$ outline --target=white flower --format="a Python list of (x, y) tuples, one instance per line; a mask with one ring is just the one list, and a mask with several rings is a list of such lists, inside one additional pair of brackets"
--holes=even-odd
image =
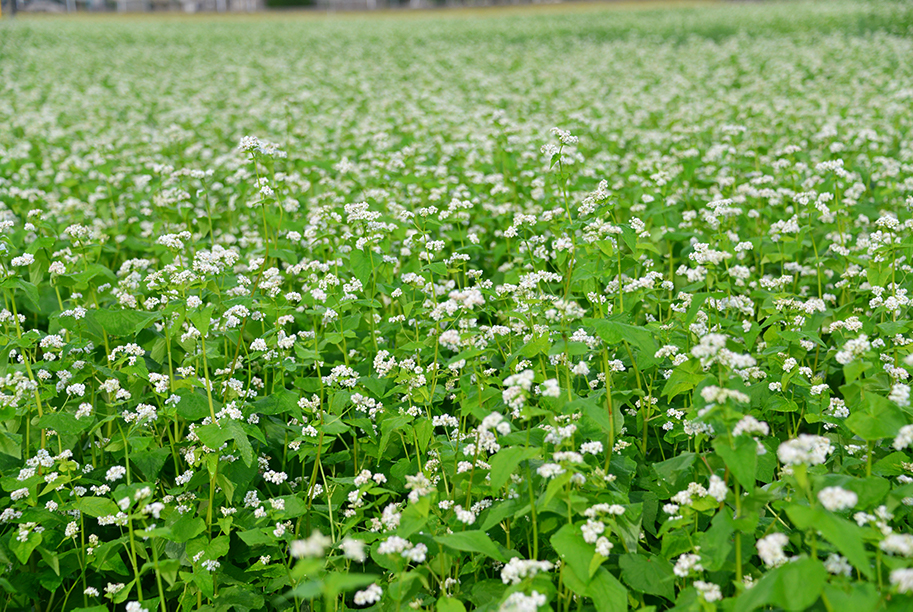
[(799, 437), (780, 444), (777, 452), (780, 462), (786, 465), (796, 465), (800, 464), (815, 465), (823, 464), (829, 455), (834, 451), (834, 447), (826, 437), (806, 434), (801, 434)]
[(114, 482), (124, 477), (127, 471), (124, 466), (113, 466), (107, 470), (106, 474), (105, 479), (110, 482)]
[(824, 564), (826, 570), (830, 573), (836, 575), (840, 575), (850, 577), (852, 573), (852, 567), (845, 558), (835, 553), (830, 553)]
[(360, 606), (365, 606), (373, 604), (381, 599), (383, 592), (382, 588), (376, 584), (371, 584), (369, 587), (363, 590), (357, 591), (354, 597), (354, 604)]
[(584, 362), (580, 360), (572, 369), (572, 373), (576, 375), (583, 376), (587, 376), (590, 371), (588, 365)]
[(581, 528), (584, 541), (590, 544), (594, 544), (605, 530), (605, 525), (600, 521), (588, 520)]
[(333, 542), (328, 537), (323, 535), (320, 531), (314, 530), (307, 539), (302, 539), (292, 541), (290, 545), (290, 555), (295, 558), (312, 557), (322, 557), (326, 547), (330, 546)]
[(537, 468), (537, 473), (544, 478), (548, 479), (553, 478), (564, 473), (565, 469), (558, 464), (554, 463), (546, 463)]
[(550, 561), (523, 560), (518, 557), (513, 557), (501, 570), (501, 579), (504, 584), (518, 584), (524, 579), (528, 577), (534, 576), (541, 571), (546, 572), (550, 571), (554, 566)]
[(723, 480), (715, 474), (711, 476), (709, 486), (707, 490), (708, 495), (714, 498), (719, 502), (725, 501), (728, 491), (728, 490)]
[(720, 587), (716, 584), (697, 580), (693, 584), (693, 585), (703, 599), (708, 602), (714, 602), (722, 599), (722, 595)]
[(700, 555), (696, 554), (687, 553), (681, 555), (677, 560), (673, 569), (676, 576), (685, 577), (693, 572), (697, 573), (703, 571), (703, 567), (700, 563), (701, 559)]
[(365, 550), (364, 542), (360, 540), (354, 539), (346, 536), (339, 545), (342, 550), (345, 558), (361, 563), (365, 561), (367, 557)]
[(597, 455), (603, 452), (604, 448), (602, 442), (596, 441), (591, 441), (582, 444), (580, 448), (580, 452), (584, 454), (588, 454)]
[(832, 511), (841, 511), (854, 507), (858, 501), (858, 497), (856, 493), (835, 486), (823, 488), (818, 494), (818, 499), (827, 510)]
[(11, 265), (14, 267), (21, 267), (31, 265), (35, 260), (34, 255), (26, 253), (20, 256), (16, 257), (11, 260)]
[(913, 444), (913, 425), (904, 425), (899, 431), (893, 443), (894, 448), (899, 451), (905, 449)]
[(913, 535), (907, 534), (890, 533), (879, 545), (882, 550), (890, 554), (900, 555), (906, 557), (913, 557)]
[(899, 593), (908, 593), (913, 592), (913, 568), (901, 568), (890, 571), (890, 582), (892, 586), (896, 587)]
[(536, 612), (542, 606), (546, 605), (547, 601), (547, 597), (537, 591), (533, 590), (529, 595), (519, 592), (512, 593), (498, 609), (498, 612)]
[(777, 532), (766, 536), (757, 541), (756, 545), (759, 556), (766, 566), (770, 568), (777, 567), (785, 563), (788, 559), (784, 553), (783, 548), (788, 542), (788, 538), (785, 534)]
[(607, 538), (603, 536), (598, 538), (596, 542), (596, 552), (601, 555), (605, 557), (609, 556), (611, 551), (614, 546)]
[(560, 396), (561, 390), (557, 379), (547, 379), (540, 387), (540, 392), (542, 396), (556, 398)]
[(765, 422), (759, 421), (755, 418), (753, 416), (747, 415), (740, 420), (733, 429), (732, 434), (733, 436), (758, 434), (759, 435), (769, 435), (769, 425)]

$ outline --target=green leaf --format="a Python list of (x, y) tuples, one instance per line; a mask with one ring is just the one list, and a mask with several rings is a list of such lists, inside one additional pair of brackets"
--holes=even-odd
[[(200, 420), (210, 415), (208, 400), (205, 395), (186, 389), (178, 393), (180, 400), (176, 406), (177, 413), (183, 418), (192, 421)], [(214, 409), (219, 410), (222, 406), (214, 404)]]
[(415, 436), (421, 452), (426, 452), (431, 439), (433, 435), (433, 427), (432, 420), (428, 418), (421, 418), (416, 421), (414, 426)]
[(862, 395), (860, 404), (855, 406), (850, 415), (845, 421), (848, 428), (865, 440), (870, 441), (894, 437), (900, 428), (907, 424), (907, 419), (903, 412), (887, 399), (870, 392)]
[(217, 424), (208, 424), (196, 428), (195, 432), (201, 442), (210, 449), (217, 450), (224, 444), (233, 437), (232, 430), (228, 427), (222, 427)]
[[(508, 517), (516, 516), (520, 514), (521, 504), (516, 500), (508, 500), (501, 502), (497, 502), (490, 508), (485, 516), (485, 519), (481, 526), (482, 531), (487, 531)], [(529, 507), (527, 503), (526, 507)]]
[(171, 527), (172, 539), (177, 542), (186, 542), (192, 539), (204, 531), (206, 527), (204, 520), (198, 517), (193, 517), (188, 513), (180, 517)]
[(263, 596), (252, 588), (245, 586), (232, 586), (225, 588), (220, 588), (217, 600), (220, 606), (231, 606), (238, 610), (262, 610), (264, 606), (264, 600)]
[(597, 612), (624, 612), (628, 610), (627, 595), (627, 589), (610, 573), (604, 568), (600, 568), (590, 582), (585, 594), (592, 599)]
[(187, 313), (187, 317), (200, 332), (205, 339), (211, 324), (212, 315), (214, 311), (214, 306), (209, 306), (205, 308), (193, 310), (189, 310)]
[(800, 529), (814, 529), (835, 546), (842, 555), (857, 569), (871, 579), (874, 575), (865, 547), (861, 528), (855, 524), (839, 517), (822, 508), (811, 508), (807, 506), (792, 505), (786, 508), (787, 514), (792, 522)]
[(133, 463), (138, 466), (147, 480), (151, 481), (155, 481), (170, 454), (168, 449), (164, 448), (158, 448), (150, 451), (131, 452), (130, 458)]
[(713, 517), (710, 527), (698, 535), (701, 546), (701, 555), (705, 558), (704, 567), (709, 571), (716, 571), (722, 569), (726, 562), (733, 547), (732, 540), (733, 533), (736, 529), (732, 511), (729, 507), (725, 507)]
[(21, 458), (22, 442), (22, 435), (6, 431), (0, 428), (0, 453), (11, 456), (17, 459)]
[(695, 360), (689, 360), (673, 369), (671, 375), (664, 386), (662, 391), (662, 395), (669, 399), (692, 390), (708, 376), (700, 368), (699, 363)]
[(882, 598), (875, 585), (866, 581), (845, 586), (834, 584), (825, 584), (824, 591), (832, 610), (859, 612), (874, 612), (882, 602)]
[(365, 251), (354, 249), (350, 253), (350, 264), (352, 273), (363, 285), (366, 288), (370, 287), (374, 275), (374, 271), (379, 262), (373, 262), (373, 253), (369, 248)]
[(890, 482), (884, 478), (872, 477), (867, 478), (851, 479), (839, 485), (858, 494), (858, 507), (863, 508), (872, 507), (881, 504), (891, 489)]
[(491, 459), (490, 482), (492, 488), (497, 491), (508, 481), (511, 475), (522, 461), (536, 457), (539, 453), (539, 449), (534, 448), (510, 447), (499, 450)]
[(283, 389), (257, 401), (253, 405), (257, 414), (263, 415), (284, 414), (294, 414), (299, 412), (297, 404), (298, 396), (290, 390)]
[[(519, 350), (516, 355), (521, 357), (530, 358), (546, 353), (549, 349), (550, 343), (548, 335), (542, 335), (534, 338), (522, 346)], [(514, 357), (513, 355), (511, 361), (513, 361)]]
[(78, 500), (77, 505), (78, 509), (83, 513), (91, 517), (96, 518), (103, 516), (115, 515), (119, 510), (118, 506), (110, 499), (101, 497), (83, 497)]
[(238, 537), (249, 546), (253, 547), (260, 545), (277, 545), (277, 540), (270, 534), (268, 534), (259, 529), (238, 530), (237, 532)]
[(93, 322), (110, 335), (117, 336), (132, 336), (146, 328), (151, 323), (161, 317), (161, 313), (126, 310), (94, 309), (87, 312), (86, 319)]
[(20, 541), (18, 537), (11, 537), (9, 543), (9, 548), (11, 549), (22, 564), (26, 564), (33, 551), (42, 541), (42, 532), (31, 531), (28, 535), (25, 541)]
[(634, 590), (647, 594), (659, 596), (671, 600), (675, 598), (674, 585), (674, 576), (672, 564), (660, 556), (631, 553), (622, 555), (619, 559), (619, 564), (622, 570), (621, 577), (624, 582)]
[(679, 478), (686, 474), (691, 474), (692, 467), (697, 457), (696, 453), (686, 452), (667, 460), (653, 464), (653, 469), (662, 479), (671, 484), (675, 483)]
[(438, 599), (436, 606), (436, 612), (466, 612), (465, 606), (463, 604), (460, 600), (453, 598), (447, 597)]
[(779, 606), (790, 612), (799, 612), (809, 609), (819, 597), (827, 579), (827, 572), (820, 560), (805, 558), (786, 564), (769, 572), (734, 601), (734, 609), (744, 612), (750, 612), (762, 606)]
[(228, 504), (231, 504), (234, 496), (235, 486), (231, 480), (222, 473), (218, 473), (216, 476), (216, 482), (222, 489), (226, 497)]
[(400, 523), (397, 529), (397, 534), (402, 537), (407, 538), (421, 529), (427, 523), (430, 509), (430, 501), (428, 497), (422, 497), (417, 503), (408, 505), (402, 513)]
[(386, 418), (381, 424), (382, 435), (378, 455), (378, 457), (382, 457), (391, 437), (393, 433), (405, 427), (409, 422), (409, 417), (399, 415)]
[(653, 333), (644, 327), (631, 325), (622, 322), (617, 319), (585, 319), (584, 323), (592, 327), (597, 335), (610, 345), (629, 344), (639, 349), (640, 355), (637, 364), (641, 369), (645, 369), (656, 364), (655, 354), (657, 350), (657, 346)]
[(757, 459), (757, 443), (750, 436), (739, 436), (733, 439), (735, 446), (731, 448), (724, 437), (716, 438), (714, 445), (715, 451), (723, 460), (730, 471), (744, 488), (749, 491), (753, 490), (756, 481)]
[(203, 551), (205, 558), (214, 560), (223, 557), (228, 553), (230, 540), (228, 536), (222, 535), (210, 541), (205, 538), (201, 538), (193, 540), (187, 544), (186, 551), (188, 556), (192, 557), (198, 553)]
[(559, 556), (563, 563), (570, 564), (577, 576), (584, 580), (589, 576), (590, 563), (595, 553), (593, 545), (587, 544), (583, 538), (580, 527), (570, 524), (566, 524), (550, 537), (550, 542)]
[(43, 547), (39, 547), (38, 551), (43, 560), (58, 577), (60, 575), (59, 556), (56, 551), (50, 551)]
[(39, 294), (38, 289), (35, 284), (21, 279), (17, 279), (17, 284), (19, 288), (23, 290), (26, 298), (36, 310), (39, 304)]
[[(100, 264), (90, 264), (85, 271), (63, 275), (58, 277), (58, 281), (65, 285), (71, 285), (77, 288), (86, 289), (89, 287), (89, 281), (100, 275), (112, 281), (116, 281), (116, 275), (106, 267)], [(100, 282), (95, 284), (101, 284)]]
[(91, 428), (93, 423), (91, 419), (87, 418), (83, 420), (76, 419), (73, 415), (66, 413), (51, 413), (43, 416), (36, 424), (39, 429), (52, 429), (63, 435), (78, 435)]
[(235, 442), (244, 462), (247, 466), (251, 466), (254, 459), (252, 447), (246, 433), (238, 421), (230, 420), (224, 427), (231, 435)]
[(766, 410), (777, 412), (799, 412), (799, 407), (797, 403), (791, 399), (775, 394), (770, 396), (765, 405)]
[(506, 560), (504, 556), (487, 534), (481, 531), (465, 531), (435, 537), (434, 540), (440, 544), (452, 549), (467, 552), (473, 552), (483, 554), (498, 561), (505, 562)]
[(367, 586), (375, 582), (380, 577), (375, 574), (368, 574), (348, 573), (332, 572), (327, 574), (324, 579), (325, 591), (325, 596), (334, 601), (340, 593)]
[(598, 402), (592, 397), (575, 400), (564, 407), (565, 414), (580, 411), (588, 419), (594, 423), (608, 436), (616, 436), (620, 430), (624, 423), (622, 414), (620, 408), (622, 402), (617, 401), (612, 403), (613, 409), (613, 413), (610, 418), (607, 404), (603, 400), (606, 394), (602, 391)]

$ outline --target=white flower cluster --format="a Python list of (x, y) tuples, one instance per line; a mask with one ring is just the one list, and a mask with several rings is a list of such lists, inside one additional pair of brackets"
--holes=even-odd
[(514, 556), (501, 570), (501, 578), (503, 583), (515, 585), (527, 578), (534, 576), (540, 572), (548, 572), (553, 569), (554, 564), (548, 561), (526, 560)]

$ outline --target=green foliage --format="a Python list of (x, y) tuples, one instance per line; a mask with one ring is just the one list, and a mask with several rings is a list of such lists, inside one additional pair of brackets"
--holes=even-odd
[(0, 25), (0, 415), (0, 583), (6, 610), (250, 611), (271, 610), (607, 611), (906, 610), (913, 608), (913, 452), (911, 276), (913, 13), (908, 3), (840, 1), (626, 11), (587, 7), (468, 20), (458, 16), (329, 20), (267, 17), (214, 23), (17, 21)]

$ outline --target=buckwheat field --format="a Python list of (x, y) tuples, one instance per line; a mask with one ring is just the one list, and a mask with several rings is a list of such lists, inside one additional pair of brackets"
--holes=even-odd
[(913, 605), (913, 320), (913, 8), (909, 3), (828, 3), (638, 9), (599, 8), (385, 17), (22, 19), (0, 26), (0, 344), (0, 585), (6, 610), (63, 611), (589, 611), (910, 610)]

